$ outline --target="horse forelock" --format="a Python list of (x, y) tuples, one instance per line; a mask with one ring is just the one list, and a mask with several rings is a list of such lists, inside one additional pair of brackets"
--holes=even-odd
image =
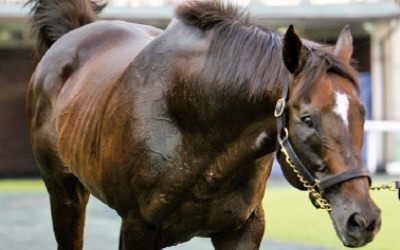
[(304, 96), (317, 81), (322, 74), (327, 73), (335, 74), (340, 76), (348, 80), (352, 85), (357, 93), (359, 94), (360, 88), (357, 78), (357, 72), (355, 68), (350, 64), (344, 61), (333, 53), (334, 47), (328, 45), (311, 42), (306, 42), (304, 47), (305, 51), (304, 56), (304, 64), (301, 72), (298, 77), (302, 78), (300, 82), (301, 86), (299, 86), (297, 96)]

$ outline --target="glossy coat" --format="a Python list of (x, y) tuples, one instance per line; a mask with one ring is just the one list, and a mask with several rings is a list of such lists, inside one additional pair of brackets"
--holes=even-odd
[[(178, 5), (175, 17), (165, 31), (149, 26), (118, 21), (95, 21), (95, 12), (102, 7), (82, 0), (59, 1), (34, 0), (32, 24), (38, 35), (37, 54), (40, 60), (30, 82), (27, 100), (27, 112), (33, 149), (50, 197), (54, 230), (59, 249), (82, 249), (86, 205), (90, 193), (117, 211), (122, 218), (120, 249), (159, 249), (186, 241), (195, 236), (211, 237), (215, 249), (258, 249), (264, 232), (264, 212), (261, 204), (276, 148), (276, 121), (273, 114), (276, 100), (280, 97), (285, 76), (291, 75), (288, 119), (290, 138), (299, 155), (315, 175), (324, 177), (351, 168), (362, 168), (360, 152), (363, 131), (364, 109), (357, 97), (358, 86), (354, 69), (350, 66), (351, 36), (346, 27), (335, 48), (300, 39), (291, 27), (284, 36), (278, 32), (250, 22), (246, 13), (234, 6), (221, 4), (217, 1), (195, 1)], [(326, 195), (333, 208), (331, 216), (339, 236), (346, 246), (361, 246), (369, 242), (379, 229), (380, 212), (369, 196), (367, 178), (357, 178), (327, 190)], [(348, 129), (344, 129), (342, 119), (333, 112), (335, 90), (347, 94), (350, 103)], [(289, 168), (281, 161), (284, 170), (291, 183), (300, 188)], [(305, 121), (304, 116), (312, 117), (312, 125)]]

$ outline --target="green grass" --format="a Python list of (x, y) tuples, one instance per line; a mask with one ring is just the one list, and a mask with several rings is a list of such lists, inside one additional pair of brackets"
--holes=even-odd
[[(324, 246), (336, 250), (348, 249), (343, 246), (336, 234), (329, 216), (326, 211), (315, 209), (309, 201), (307, 193), (299, 191), (285, 185), (285, 187), (268, 187), (264, 201), (264, 206), (266, 217), (266, 228), (264, 237), (273, 240), (303, 243)], [(382, 191), (372, 191), (372, 196), (376, 203), (382, 210), (382, 225), (381, 230), (375, 238), (373, 242), (362, 248), (364, 250), (389, 250), (396, 249), (400, 244), (400, 237), (397, 236), (400, 229), (400, 202), (397, 197), (397, 193), (384, 190)], [(43, 182), (39, 180), (0, 180), (0, 193), (39, 191), (45, 192), (45, 188)]]
[[(291, 188), (268, 188), (263, 202), (266, 216), (266, 228), (264, 237), (269, 239), (293, 242), (306, 243), (323, 246), (336, 250), (349, 249), (344, 247), (336, 234), (334, 230), (333, 225), (327, 212), (319, 209), (315, 209), (309, 201), (307, 193)], [(400, 237), (397, 236), (400, 229), (400, 215), (399, 211), (400, 207), (400, 203), (396, 192), (383, 190), (381, 191), (371, 191), (372, 197), (376, 203), (382, 210), (382, 224), (380, 232), (376, 235), (375, 240), (361, 249), (365, 250), (392, 250), (400, 246)]]

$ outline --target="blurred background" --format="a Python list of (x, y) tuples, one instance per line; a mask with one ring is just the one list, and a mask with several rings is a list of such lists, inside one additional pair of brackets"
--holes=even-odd
[[(349, 24), (354, 38), (354, 55), (362, 88), (361, 98), (368, 110), (368, 120), (365, 125), (365, 138), (363, 152), (365, 166), (373, 173), (400, 174), (400, 100), (398, 96), (400, 92), (400, 0), (374, 0), (236, 0), (239, 4), (248, 6), (253, 18), (259, 23), (285, 31), (289, 24), (293, 24), (300, 35), (306, 38), (327, 43), (335, 43), (338, 35), (345, 24)], [(39, 173), (31, 152), (25, 117), (25, 95), (28, 82), (34, 68), (31, 50), (34, 42), (30, 39), (28, 20), (30, 7), (23, 7), (27, 0), (0, 0), (0, 178), (38, 177)], [(183, 0), (110, 0), (107, 6), (100, 15), (100, 19), (117, 19), (153, 25), (164, 29), (172, 18), (175, 5)], [(280, 175), (279, 167), (274, 167), (274, 175)]]

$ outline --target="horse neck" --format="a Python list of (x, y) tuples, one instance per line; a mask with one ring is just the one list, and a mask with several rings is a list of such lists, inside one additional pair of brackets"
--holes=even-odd
[[(190, 141), (195, 141), (207, 147), (207, 145), (212, 145), (213, 151), (224, 150), (230, 145), (238, 143), (238, 148), (254, 148), (256, 141), (269, 153), (275, 151), (276, 135), (276, 121), (274, 115), (275, 102), (280, 98), (284, 80), (288, 74), (280, 58), (279, 49), (282, 45), (277, 45), (275, 49), (267, 50), (263, 56), (258, 56), (251, 66), (245, 64), (246, 60), (238, 60), (242, 64), (231, 65), (234, 58), (227, 56), (218, 61), (224, 54), (213, 55), (210, 49), (210, 38), (200, 31), (178, 21), (174, 21), (163, 34), (152, 42), (149, 63), (161, 68), (167, 65), (161, 72), (160, 79), (164, 79), (165, 101), (165, 107), (169, 116)], [(246, 54), (244, 50), (241, 54), (234, 55), (236, 58)], [(162, 51), (162, 57), (154, 51)], [(203, 151), (210, 152), (206, 147)], [(262, 140), (256, 140), (261, 135)], [(257, 67), (256, 72), (252, 66)]]

